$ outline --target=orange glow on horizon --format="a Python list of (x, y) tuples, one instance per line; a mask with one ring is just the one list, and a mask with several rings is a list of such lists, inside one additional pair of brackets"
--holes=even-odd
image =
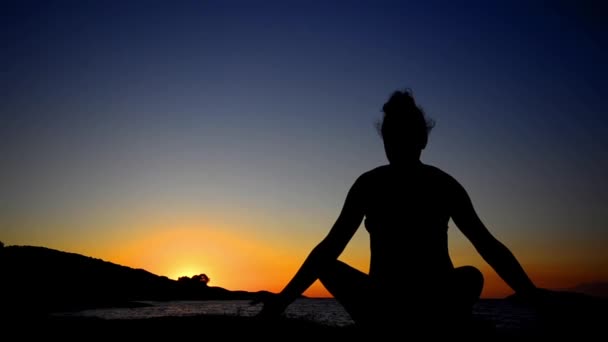
[(102, 258), (115, 263), (135, 268), (142, 268), (155, 274), (173, 279), (204, 273), (210, 278), (209, 285), (223, 287), (230, 290), (239, 290), (254, 291), (265, 290), (279, 292), (299, 266), (302, 256), (288, 248), (279, 249), (252, 236), (234, 233), (228, 228), (216, 226), (212, 228), (201, 224), (192, 224), (177, 228), (169, 228), (165, 225), (147, 229), (144, 237), (135, 235), (129, 239), (121, 242), (120, 248), (108, 248), (104, 249)]
[[(297, 271), (318, 237), (312, 236), (306, 240), (263, 233), (268, 226), (262, 228), (254, 222), (224, 221), (220, 223), (193, 219), (176, 219), (171, 217), (164, 220), (157, 219), (154, 225), (150, 221), (131, 223), (129, 228), (106, 230), (105, 234), (85, 239), (73, 234), (65, 235), (61, 241), (56, 234), (55, 244), (48, 244), (47, 247), (90, 256), (133, 268), (142, 268), (155, 274), (173, 279), (204, 273), (210, 278), (209, 285), (234, 290), (279, 292)], [(536, 286), (553, 289), (566, 289), (585, 282), (607, 281), (605, 262), (601, 258), (573, 260), (560, 256), (549, 258), (536, 249), (520, 244), (514, 244), (513, 250)], [(514, 293), (495, 272), (481, 258), (471, 246), (455, 244), (450, 250), (455, 266), (470, 265), (478, 267), (484, 275), (485, 282), (482, 298), (502, 298)], [(367, 235), (362, 231), (351, 242), (339, 259), (365, 272), (368, 266), (369, 253)], [(321, 298), (332, 297), (318, 280), (305, 292), (304, 296)]]

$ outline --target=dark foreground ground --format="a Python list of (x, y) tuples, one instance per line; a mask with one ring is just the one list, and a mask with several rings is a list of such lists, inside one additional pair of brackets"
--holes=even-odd
[[(390, 333), (374, 331), (366, 331), (354, 326), (337, 327), (324, 325), (309, 320), (285, 318), (270, 321), (252, 317), (242, 317), (223, 315), (202, 315), (182, 317), (168, 317), (122, 320), (105, 320), (97, 318), (77, 317), (41, 317), (17, 320), (5, 317), (3, 324), (4, 336), (10, 336), (8, 340), (27, 340), (40, 338), (63, 341), (70, 340), (124, 340), (148, 338), (177, 340), (186, 338), (205, 339), (245, 338), (259, 340), (293, 340), (320, 339), (341, 341), (352, 338), (359, 340), (363, 338), (375, 341), (394, 340), (394, 333), (400, 334), (403, 340), (409, 337), (417, 339), (423, 338), (408, 325), (407, 319)], [(489, 321), (477, 321), (472, 324), (470, 329), (460, 331), (457, 335), (454, 329), (437, 326), (426, 329), (426, 337), (443, 336), (460, 339), (495, 341), (544, 340), (551, 338), (560, 340), (574, 338), (578, 341), (605, 340), (606, 334), (606, 312), (602, 312), (603, 317), (596, 315), (592, 323), (588, 320), (580, 321), (571, 319), (540, 322), (536, 326), (516, 331), (498, 329)]]
[[(416, 317), (398, 311), (387, 328), (391, 331), (365, 330), (353, 325), (339, 327), (326, 325), (313, 320), (283, 317), (271, 320), (248, 316), (218, 315), (207, 315), (134, 319), (117, 319), (107, 320), (91, 317), (47, 314), (43, 310), (34, 315), (31, 307), (19, 306), (12, 308), (5, 305), (0, 308), (0, 324), (3, 341), (37, 340), (41, 339), (57, 341), (76, 340), (80, 341), (87, 340), (101, 341), (141, 339), (210, 339), (247, 339), (279, 341), (292, 340), (320, 339), (341, 341), (347, 339), (366, 339), (374, 341), (395, 340), (398, 334), (399, 340), (420, 339), (434, 340), (438, 337), (446, 337), (452, 340), (514, 341), (529, 340), (549, 340), (602, 341), (607, 340), (608, 316), (608, 300), (576, 294), (561, 294), (528, 308), (533, 309), (533, 319), (524, 324), (517, 316), (496, 315), (480, 311), (470, 323), (451, 326), (430, 323), (424, 327), (416, 323)], [(515, 324), (508, 324), (512, 320)]]

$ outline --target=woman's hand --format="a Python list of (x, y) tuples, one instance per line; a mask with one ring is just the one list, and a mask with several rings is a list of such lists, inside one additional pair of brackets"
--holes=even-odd
[(256, 305), (261, 303), (263, 306), (260, 312), (255, 316), (260, 318), (271, 319), (277, 318), (281, 316), (289, 304), (290, 302), (284, 295), (263, 291), (258, 293), (250, 303), (250, 305)]

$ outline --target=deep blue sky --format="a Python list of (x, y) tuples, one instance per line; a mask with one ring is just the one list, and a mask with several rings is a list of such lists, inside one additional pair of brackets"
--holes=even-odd
[[(410, 86), (423, 109), (437, 122), (422, 160), (450, 172), (468, 189), (482, 217), (498, 236), (538, 266), (567, 260), (602, 278), (607, 278), (608, 256), (603, 248), (608, 241), (608, 134), (605, 6), (595, 1), (550, 2), (522, 1), (474, 2), (340, 1), (6, 1), (0, 7), (2, 52), (0, 58), (0, 238), (11, 244), (36, 244), (101, 254), (88, 245), (132, 229), (142, 235), (150, 217), (240, 217), (234, 233), (297, 244), (305, 239), (304, 250), (324, 235), (337, 214), (347, 189), (360, 173), (386, 162), (375, 124), (381, 117), (380, 108), (393, 90)], [(472, 254), (462, 242), (456, 237), (454, 256)], [(563, 252), (556, 262), (555, 249)]]

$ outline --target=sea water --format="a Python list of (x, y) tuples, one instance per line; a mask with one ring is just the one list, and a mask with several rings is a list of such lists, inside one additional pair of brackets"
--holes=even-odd
[[(250, 305), (249, 301), (243, 300), (210, 300), (208, 301), (142, 301), (146, 306), (131, 308), (112, 308), (92, 309), (67, 313), (56, 313), (56, 315), (69, 316), (80, 316), (95, 317), (105, 319), (136, 319), (169, 316), (190, 316), (207, 314), (216, 315), (247, 316), (255, 316), (261, 309), (261, 305)], [(531, 309), (517, 305), (505, 300), (496, 300), (486, 299), (478, 302), (474, 307), (473, 313), (477, 317), (493, 322), (498, 329), (515, 330), (525, 328), (534, 324), (536, 317), (535, 313)], [(286, 316), (296, 318), (302, 318), (333, 326), (346, 326), (354, 323), (346, 311), (335, 299), (323, 298), (318, 299), (307, 298), (297, 300), (290, 305), (285, 312)]]

